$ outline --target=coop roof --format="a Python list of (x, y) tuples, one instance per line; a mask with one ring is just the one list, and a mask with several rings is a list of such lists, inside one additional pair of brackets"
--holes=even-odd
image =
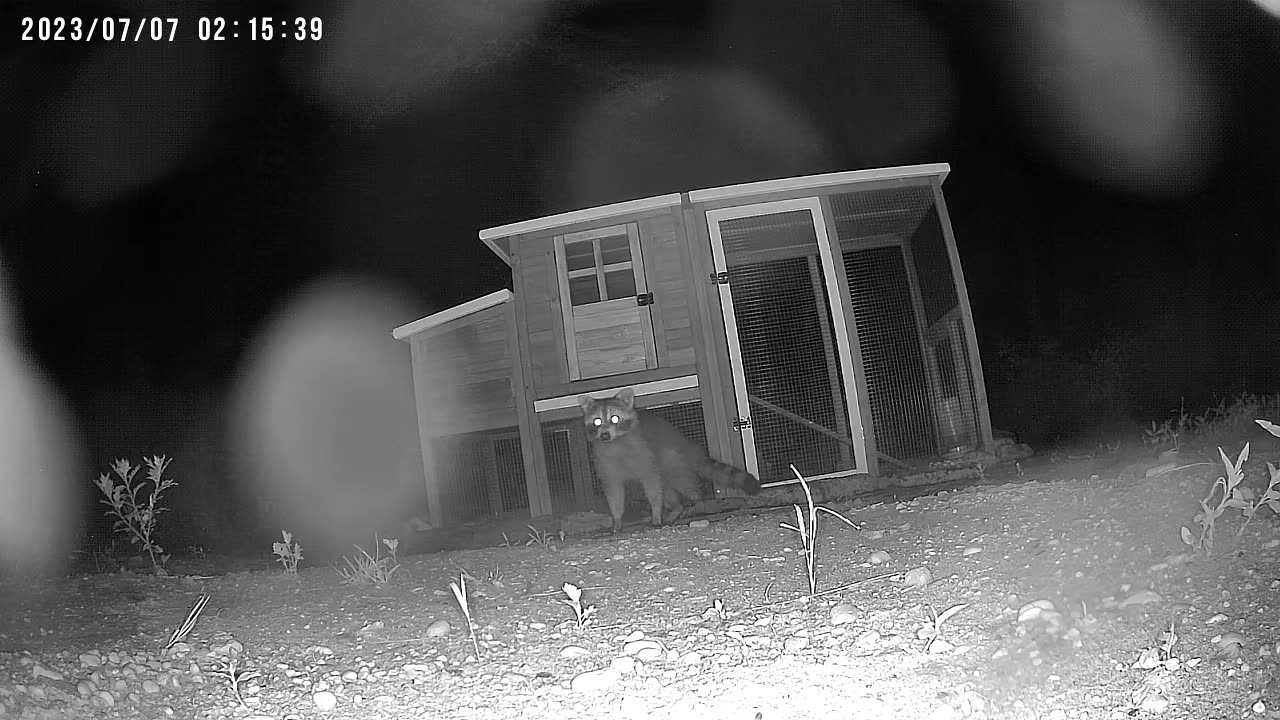
[(511, 252), (507, 241), (511, 236), (536, 232), (576, 223), (608, 218), (647, 210), (681, 205), (682, 196), (678, 193), (634, 200), (579, 210), (513, 223), (479, 231), (479, 238), (507, 264), (511, 266)]
[(427, 329), (441, 325), (450, 321), (464, 317), (508, 301), (512, 296), (511, 290), (501, 289), (492, 293), (479, 297), (398, 327), (392, 330), (393, 337), (398, 340), (405, 340), (410, 336)]
[(690, 202), (699, 203), (771, 193), (857, 184), (866, 182), (938, 176), (940, 181), (945, 179), (950, 170), (949, 163), (935, 163), (918, 165), (868, 169), (763, 181), (690, 191), (688, 195)]
[(513, 236), (535, 232), (587, 221), (609, 218), (647, 210), (680, 205), (685, 198), (693, 204), (790, 191), (852, 185), (867, 182), (898, 180), (936, 176), (943, 182), (950, 171), (949, 163), (935, 163), (916, 165), (867, 169), (770, 180), (676, 193), (584, 209), (523, 221), (481, 230), (478, 237), (508, 265), (512, 265), (510, 240)]

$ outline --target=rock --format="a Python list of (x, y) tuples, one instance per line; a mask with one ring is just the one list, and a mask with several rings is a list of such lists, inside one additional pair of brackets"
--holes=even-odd
[(451, 625), (447, 620), (441, 619), (428, 624), (425, 633), (426, 637), (432, 638), (443, 637), (453, 630)]
[(313, 694), (312, 697), (313, 702), (318, 709), (325, 712), (333, 710), (337, 704), (337, 698), (334, 693), (327, 691), (321, 691)]
[(789, 653), (796, 653), (806, 649), (809, 645), (809, 638), (801, 636), (793, 636), (786, 638), (783, 643), (783, 651)]
[(84, 653), (79, 656), (79, 660), (82, 666), (92, 668), (96, 668), (102, 666), (102, 659), (97, 653)]
[(877, 550), (869, 555), (867, 559), (868, 562), (873, 565), (879, 565), (887, 563), (891, 560), (891, 556), (886, 552), (882, 550)]
[(585, 657), (591, 654), (590, 650), (581, 646), (575, 645), (567, 645), (561, 649), (559, 653), (560, 657), (568, 659)]
[(926, 568), (916, 568), (906, 573), (904, 583), (909, 587), (921, 589), (927, 586), (933, 582), (933, 577), (931, 572)]
[(698, 519), (690, 522), (688, 527), (692, 529), (695, 528), (700, 529), (709, 527), (710, 523), (707, 519)]
[(621, 678), (620, 672), (610, 667), (580, 673), (570, 681), (570, 688), (577, 692), (593, 692), (606, 689), (618, 683)]
[(833, 606), (830, 611), (830, 624), (837, 626), (852, 623), (858, 618), (860, 611), (858, 607), (852, 603), (844, 602)]
[(624, 644), (623, 651), (625, 655), (632, 656), (642, 661), (651, 662), (661, 659), (665, 653), (665, 649), (659, 642), (649, 639), (641, 639), (628, 642)]

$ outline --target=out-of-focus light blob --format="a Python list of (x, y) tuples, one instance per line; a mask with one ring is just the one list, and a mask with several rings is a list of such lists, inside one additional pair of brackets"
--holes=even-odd
[(81, 501), (94, 478), (86, 474), (76, 446), (72, 441), (70, 424), (62, 402), (53, 386), (42, 378), (29, 357), (18, 346), (9, 323), (9, 306), (0, 280), (0, 409), (0, 529), (0, 577), (12, 573), (56, 573), (65, 569), (69, 554), (79, 537)]
[(599, 98), (582, 112), (566, 141), (565, 164), (551, 168), (550, 186), (562, 188), (563, 196), (551, 199), (557, 207), (582, 207), (720, 184), (770, 179), (812, 172), (824, 166), (827, 144), (801, 108), (773, 88), (750, 75), (729, 69), (692, 72), (677, 72), (643, 79)]
[(265, 327), (234, 388), (231, 435), (242, 494), (267, 501), (280, 509), (299, 543), (334, 549), (359, 538), (372, 553), (372, 532), (400, 518), (409, 497), (421, 492), (423, 482), (408, 348), (391, 337), (390, 330), (412, 315), (411, 305), (396, 294), (370, 283), (328, 280), (301, 292)]
[(1022, 116), (1018, 118), (1030, 142), (1041, 148), (1053, 162), (1086, 180), (1145, 194), (1181, 193), (1192, 189), (1204, 177), (1215, 156), (1218, 143), (1219, 101), (1193, 55), (1195, 48), (1180, 39), (1170, 20), (1148, 5), (1130, 0), (1037, 0), (1019, 5), (1019, 17), (1028, 21), (1010, 24), (1015, 52), (1004, 68), (1012, 74)]
[(323, 96), (334, 110), (358, 121), (369, 122), (400, 114), (440, 93), (456, 81), (472, 77), (512, 55), (533, 36), (550, 0), (430, 0), (400, 3), (336, 3), (333, 16), (325, 21), (327, 37), (313, 48), (317, 62), (300, 65), (301, 78)]
[(1280, 18), (1280, 0), (1253, 0), (1257, 6), (1274, 17)]
[(209, 150), (207, 140), (224, 111), (215, 100), (214, 91), (226, 91), (225, 80), (214, 77), (224, 72), (202, 43), (117, 43), (91, 44), (91, 53), (76, 69), (76, 75), (52, 110), (62, 120), (44, 125), (39, 132), (38, 164), (52, 163), (62, 194), (79, 206), (95, 206), (115, 202), (183, 169)]

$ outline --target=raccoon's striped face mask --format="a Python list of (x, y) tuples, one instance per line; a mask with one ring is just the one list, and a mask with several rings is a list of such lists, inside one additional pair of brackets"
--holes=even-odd
[(622, 399), (617, 398), (597, 400), (584, 396), (579, 399), (584, 413), (584, 421), (589, 432), (602, 442), (610, 442), (628, 431), (635, 418), (635, 410)]

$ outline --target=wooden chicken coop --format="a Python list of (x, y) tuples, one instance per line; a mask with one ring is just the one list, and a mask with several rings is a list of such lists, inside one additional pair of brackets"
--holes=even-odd
[(749, 469), (766, 484), (792, 481), (791, 464), (812, 480), (878, 472), (882, 462), (910, 464), (991, 446), (991, 430), (970, 305), (942, 190), (950, 166), (932, 164), (824, 174), (676, 193), (559, 214), (483, 230), (478, 237), (511, 269), (513, 291), (502, 290), (394, 329), (393, 336), (410, 343), (430, 511), (436, 526), (514, 514), (538, 516), (601, 506), (576, 397), (634, 387), (638, 405), (659, 412), (716, 457)]

